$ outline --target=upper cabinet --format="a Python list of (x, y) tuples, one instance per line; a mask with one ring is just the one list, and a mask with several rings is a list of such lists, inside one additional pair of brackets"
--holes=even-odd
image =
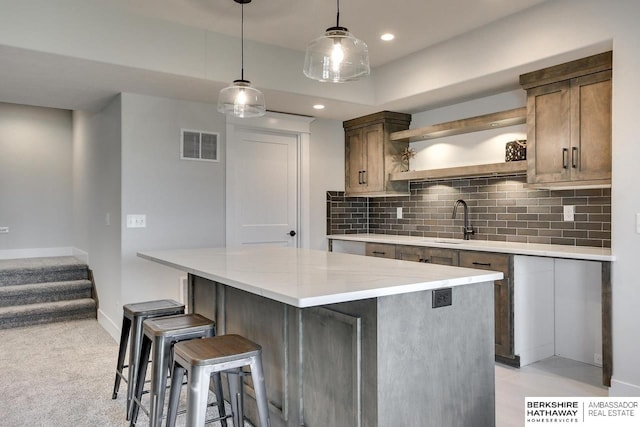
[(520, 83), (527, 92), (527, 179), (529, 184), (542, 187), (608, 186), (611, 182), (611, 85), (612, 51), (526, 74), (520, 76)]
[(377, 113), (344, 122), (346, 159), (345, 166), (345, 191), (347, 196), (370, 196), (409, 195), (408, 182), (394, 182), (389, 179), (390, 173), (395, 173), (407, 168), (407, 162), (402, 160), (402, 151), (408, 147), (408, 142), (397, 143), (390, 140), (390, 133), (408, 129), (412, 115), (387, 111)]

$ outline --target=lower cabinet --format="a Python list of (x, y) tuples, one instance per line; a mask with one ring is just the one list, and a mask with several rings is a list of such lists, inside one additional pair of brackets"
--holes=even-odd
[[(611, 320), (611, 265), (607, 262), (550, 258), (432, 247), (354, 242), (341, 242), (336, 240), (331, 250), (339, 252), (391, 258), (409, 261), (448, 265), (502, 272), (505, 278), (494, 283), (495, 349), (496, 360), (517, 367), (524, 366), (554, 355), (558, 355), (603, 367), (603, 385), (610, 386), (612, 367)], [(341, 246), (347, 243), (352, 246)]]
[(518, 361), (514, 351), (514, 322), (513, 299), (514, 294), (513, 279), (513, 257), (507, 254), (457, 250), (453, 249), (403, 245), (398, 245), (392, 249), (390, 244), (376, 244), (366, 243), (366, 255), (393, 258), (392, 254), (400, 260), (456, 266), (486, 270), (499, 271), (504, 274), (504, 279), (494, 282), (495, 348), (496, 357), (501, 361), (510, 364), (517, 365)]
[(504, 279), (494, 282), (494, 305), (495, 327), (495, 352), (497, 359), (507, 363), (518, 364), (514, 351), (514, 320), (513, 297), (514, 293), (513, 280), (513, 256), (506, 254), (480, 252), (470, 251), (460, 251), (459, 258), (459, 266), (463, 267), (499, 271), (504, 274)]

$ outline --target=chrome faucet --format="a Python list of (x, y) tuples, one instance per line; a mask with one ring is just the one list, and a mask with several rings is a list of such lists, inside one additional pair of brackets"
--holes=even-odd
[(463, 228), (464, 236), (464, 240), (470, 240), (470, 235), (475, 234), (475, 230), (471, 227), (469, 223), (468, 208), (467, 204), (464, 200), (460, 199), (455, 202), (453, 209), (452, 218), (455, 219), (458, 205), (462, 204), (464, 209), (464, 230)]

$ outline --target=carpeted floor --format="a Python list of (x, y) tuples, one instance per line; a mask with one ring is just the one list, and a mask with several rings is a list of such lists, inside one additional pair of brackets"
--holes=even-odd
[[(38, 426), (47, 427), (89, 427), (128, 426), (125, 418), (126, 384), (122, 383), (117, 400), (111, 400), (118, 347), (116, 343), (95, 319), (64, 322), (12, 329), (0, 330), (0, 427)], [(148, 418), (141, 412), (137, 425), (144, 426), (148, 424)], [(184, 415), (178, 417), (178, 426), (184, 426)], [(219, 426), (219, 422), (207, 425)]]

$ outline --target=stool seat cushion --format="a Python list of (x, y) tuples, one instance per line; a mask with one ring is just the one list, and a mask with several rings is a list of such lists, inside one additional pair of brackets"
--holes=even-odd
[(229, 334), (196, 340), (186, 341), (177, 343), (174, 348), (174, 353), (178, 355), (192, 366), (202, 366), (215, 364), (246, 357), (250, 357), (261, 351), (261, 346), (239, 335)]
[(143, 323), (145, 334), (155, 336), (164, 336), (188, 333), (191, 329), (200, 330), (204, 327), (215, 328), (215, 322), (205, 317), (198, 314), (183, 314), (177, 315), (146, 319)]
[(174, 314), (181, 310), (184, 310), (184, 305), (173, 300), (156, 300), (152, 301), (128, 304), (123, 306), (124, 315), (129, 317), (136, 316), (161, 315), (164, 313), (170, 314)]

